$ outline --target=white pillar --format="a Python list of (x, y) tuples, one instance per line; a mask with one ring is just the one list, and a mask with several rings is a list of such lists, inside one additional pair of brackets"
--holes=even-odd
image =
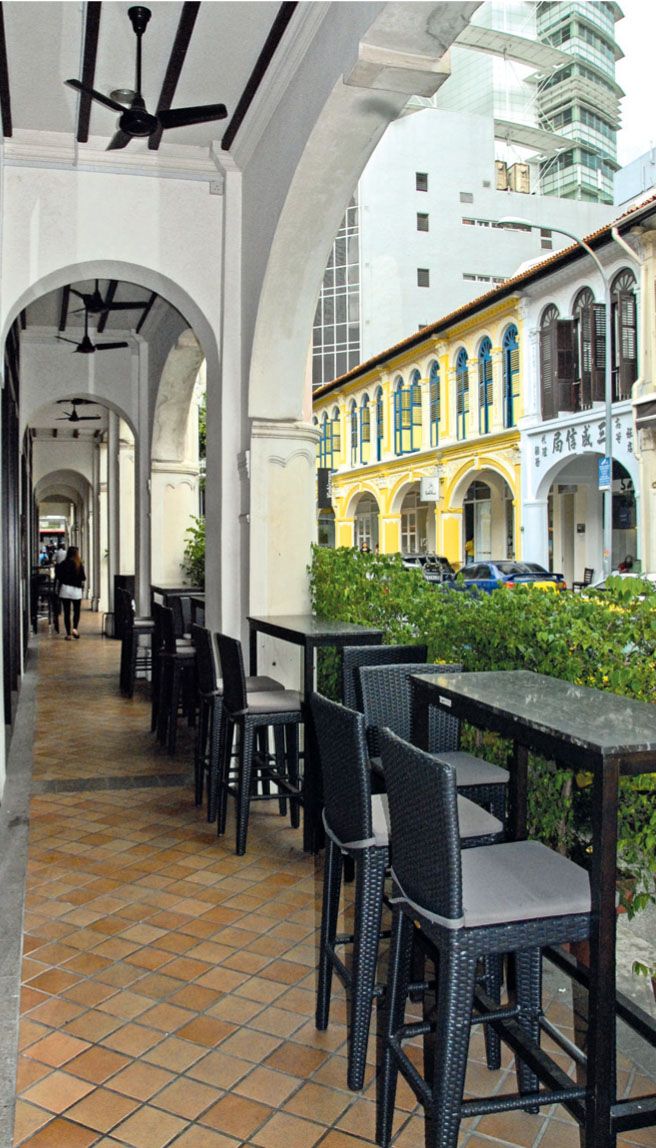
[(525, 502), (523, 509), (522, 539), (520, 552), (522, 556), (529, 556), (531, 561), (535, 561), (548, 569), (548, 503), (546, 498)]
[(125, 574), (134, 574), (135, 570), (135, 458), (134, 439), (126, 423), (121, 419), (120, 426), (118, 462), (119, 478), (119, 503), (120, 569), (116, 573)]
[(107, 469), (108, 514), (108, 599), (110, 604), (109, 609), (114, 610), (114, 575), (120, 573), (120, 485), (119, 462), (119, 417), (110, 410), (108, 420)]

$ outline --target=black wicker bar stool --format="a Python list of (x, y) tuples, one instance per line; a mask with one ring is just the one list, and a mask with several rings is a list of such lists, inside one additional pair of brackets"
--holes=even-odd
[[(237, 821), (236, 840), (236, 855), (243, 855), (246, 849), (250, 804), (252, 800), (277, 799), (282, 813), (289, 797), (291, 823), (296, 829), (300, 824), (301, 788), (299, 770), (298, 728), (303, 719), (301, 695), (297, 692), (283, 689), (248, 692), (244, 670), (242, 648), (239, 640), (217, 633), (223, 692), (223, 707), (221, 724), (217, 831), (220, 836), (225, 832), (228, 794), (235, 796)], [(233, 767), (232, 746), (235, 729), (239, 734), (237, 762)], [(268, 751), (268, 731), (273, 728), (275, 751), (273, 757)], [(258, 735), (260, 752), (255, 752)], [(270, 792), (272, 783), (276, 792)]]
[[(348, 1087), (356, 1091), (363, 1087), (372, 1000), (382, 992), (376, 978), (384, 877), (388, 859), (389, 831), (386, 795), (372, 793), (364, 715), (314, 693), (311, 698), (312, 715), (317, 736), (324, 791), (323, 820), (326, 832), (326, 843), (316, 1014), (316, 1027), (323, 1032), (328, 1026), (333, 970), (350, 992)], [(503, 838), (503, 826), (499, 820), (466, 798), (458, 798), (463, 848), (493, 844)], [(336, 934), (344, 861), (352, 857), (355, 866), (354, 934)], [(336, 947), (353, 943), (352, 967), (350, 971), (338, 954)], [(498, 963), (491, 970), (490, 991), (499, 992)]]
[(117, 586), (116, 593), (115, 613), (121, 616), (122, 628), (120, 674), (120, 687), (122, 695), (132, 698), (136, 677), (140, 672), (146, 677), (152, 669), (152, 652), (155, 624), (153, 619), (136, 616), (134, 603), (129, 591)]
[(357, 669), (362, 666), (375, 666), (406, 663), (425, 663), (427, 658), (427, 647), (423, 645), (368, 645), (343, 648), (342, 673), (342, 701), (345, 706), (362, 712), (362, 707)]
[[(590, 886), (587, 871), (536, 841), (515, 841), (461, 852), (455, 768), (401, 740), (388, 729), (379, 734), (387, 787), (393, 848), (393, 925), (377, 1087), (377, 1143), (385, 1148), (390, 1144), (398, 1071), (402, 1073), (426, 1111), (426, 1148), (456, 1148), (461, 1118), (496, 1111), (518, 1110), (585, 1097), (585, 1088), (575, 1086), (561, 1070), (559, 1077), (564, 1087), (540, 1091), (538, 1078), (521, 1055), (517, 1056), (518, 1093), (462, 1102), (478, 961), (489, 955), (515, 953), (517, 1001), (497, 1013), (526, 1040), (539, 1044), (541, 1001), (541, 948), (588, 937), (590, 926)], [(435, 1016), (425, 1007), (424, 1022), (405, 1025), (404, 1018), (415, 928), (419, 928), (438, 955)], [(403, 1049), (404, 1040), (423, 1036), (425, 1080)], [(488, 1021), (496, 1015), (478, 991), (482, 1019)]]
[[(411, 674), (459, 672), (463, 668), (456, 664), (443, 665), (405, 664), (396, 666), (374, 667), (362, 667), (357, 672), (360, 679), (360, 688), (374, 769), (378, 758), (378, 730), (386, 725), (404, 740), (412, 741), (411, 718), (411, 689), (409, 679)], [(460, 794), (482, 805), (504, 823), (509, 776), (508, 771), (475, 755), (459, 750), (460, 720), (432, 707), (430, 719), (430, 751), (456, 768), (457, 786)]]
[(157, 713), (157, 734), (159, 742), (167, 745), (169, 754), (174, 755), (176, 750), (178, 713), (181, 703), (191, 722), (194, 691), (195, 663), (195, 652), (191, 642), (183, 644), (175, 639), (173, 612), (169, 607), (157, 606), (159, 631), (162, 641), (159, 653), (159, 699)]
[[(191, 623), (191, 635), (196, 657), (196, 676), (198, 695), (198, 715), (194, 765), (195, 785), (195, 802), (196, 806), (202, 805), (205, 774), (207, 774), (207, 822), (216, 821), (221, 722), (223, 703), (223, 683), (217, 672), (217, 661), (211, 632), (204, 627)], [(285, 689), (281, 683), (267, 676), (246, 678), (247, 692), (265, 692)]]

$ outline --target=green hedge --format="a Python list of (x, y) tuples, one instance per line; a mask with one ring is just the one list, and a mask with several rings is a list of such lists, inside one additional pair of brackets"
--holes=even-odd
[[(315, 547), (310, 574), (313, 609), (322, 616), (380, 627), (386, 642), (427, 642), (429, 662), (460, 662), (465, 670), (528, 669), (583, 685), (656, 703), (656, 590), (647, 584), (613, 578), (606, 593), (577, 594), (520, 587), (480, 595), (446, 589), (425, 582), (421, 571), (404, 568), (399, 557)], [(532, 756), (529, 815), (531, 832), (555, 847), (584, 859), (589, 849), (589, 777), (558, 769), (555, 764)], [(636, 779), (623, 778), (620, 817), (620, 865), (639, 879), (633, 904), (638, 908), (654, 897), (654, 872), (656, 868), (656, 773)], [(495, 735), (467, 732), (470, 744), (484, 745), (486, 756), (504, 761), (508, 748)], [(320, 688), (334, 695), (337, 689), (336, 660), (326, 657), (320, 666)]]

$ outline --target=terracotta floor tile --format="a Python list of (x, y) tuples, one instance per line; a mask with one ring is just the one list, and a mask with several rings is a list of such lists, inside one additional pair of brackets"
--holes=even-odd
[(239, 1148), (241, 1141), (204, 1127), (193, 1126), (182, 1134), (175, 1143), (175, 1148)]
[(186, 1121), (166, 1112), (146, 1106), (124, 1121), (113, 1130), (113, 1138), (134, 1148), (163, 1148), (173, 1140), (186, 1126)]
[(151, 1007), (143, 1013), (141, 1019), (144, 1024), (156, 1029), (169, 1033), (178, 1029), (195, 1018), (193, 1013), (189, 1010), (174, 1006), (168, 1003), (162, 1003)]
[(220, 1050), (215, 1050), (199, 1060), (186, 1071), (186, 1076), (218, 1087), (222, 1089), (230, 1089), (236, 1082), (252, 1070), (253, 1066), (251, 1062), (227, 1054)]
[(59, 1067), (90, 1047), (87, 1042), (60, 1032), (54, 1032), (44, 1038), (29, 1046), (25, 1054), (53, 1067)]
[(247, 1076), (243, 1078), (232, 1087), (234, 1092), (269, 1105), (274, 1108), (280, 1108), (290, 1095), (298, 1089), (300, 1082), (300, 1078), (263, 1067), (257, 1067)]
[(272, 1113), (272, 1109), (268, 1106), (233, 1094), (227, 1094), (201, 1116), (198, 1122), (214, 1129), (240, 1138), (249, 1137), (259, 1128)]
[(305, 1079), (320, 1066), (326, 1058), (327, 1054), (317, 1049), (313, 1049), (288, 1042), (283, 1044), (266, 1059), (267, 1066)]
[(89, 1007), (97, 1005), (115, 995), (116, 991), (116, 987), (101, 983), (95, 980), (82, 980), (67, 989), (65, 994), (66, 998)]
[(38, 975), (28, 982), (28, 986), (33, 989), (37, 989), (44, 993), (53, 994), (59, 994), (79, 981), (79, 977), (62, 969), (53, 968), (47, 972)]
[(160, 1092), (152, 1102), (153, 1105), (176, 1115), (192, 1120), (208, 1109), (217, 1099), (217, 1089), (208, 1085), (183, 1077), (174, 1081)]
[(88, 1129), (75, 1124), (64, 1118), (57, 1118), (52, 1120), (37, 1132), (29, 1141), (25, 1142), (25, 1148), (67, 1148), (86, 1148), (97, 1143), (97, 1133)]
[(321, 1125), (284, 1113), (276, 1113), (264, 1126), (251, 1137), (254, 1144), (259, 1145), (263, 1148), (287, 1148), (293, 1144), (295, 1148), (312, 1148), (325, 1132), (325, 1128)]
[(24, 1095), (24, 1099), (30, 1103), (38, 1105), (52, 1113), (60, 1114), (92, 1090), (93, 1085), (76, 1077), (71, 1075), (67, 1072), (55, 1071), (28, 1089)]
[(219, 1044), (228, 1036), (235, 1031), (235, 1025), (213, 1018), (205, 1016), (198, 1016), (177, 1031), (178, 1037), (209, 1047), (214, 1047)]
[(42, 1004), (32, 1010), (29, 1018), (52, 1027), (61, 1027), (85, 1011), (84, 1006), (61, 998), (46, 996)]
[(353, 1101), (353, 1094), (346, 1094), (332, 1088), (309, 1082), (287, 1100), (283, 1106), (285, 1110), (297, 1115), (331, 1126), (343, 1114), (345, 1110)]
[(66, 1025), (66, 1032), (79, 1038), (93, 1042), (102, 1040), (122, 1025), (122, 1019), (94, 1010), (90, 1010)]
[(540, 1115), (533, 1115), (523, 1112), (508, 1112), (506, 1113), (494, 1113), (483, 1117), (477, 1127), (477, 1132), (509, 1142), (522, 1147), (531, 1148), (544, 1124), (544, 1117)]
[(141, 1056), (146, 1050), (150, 1049), (162, 1039), (162, 1033), (153, 1029), (134, 1024), (128, 1024), (121, 1027), (104, 1039), (103, 1044), (108, 1047), (134, 1057)]
[(128, 1058), (113, 1051), (96, 1045), (67, 1063), (67, 1072), (75, 1074), (85, 1080), (95, 1083), (102, 1083), (130, 1063)]
[(279, 1039), (271, 1035), (244, 1028), (238, 1030), (223, 1043), (222, 1051), (257, 1063), (261, 1062), (281, 1044)]
[(143, 1057), (146, 1061), (177, 1072), (182, 1072), (202, 1056), (204, 1050), (199, 1046), (175, 1037), (169, 1037), (154, 1048), (145, 1053)]
[(37, 1061), (29, 1059), (22, 1055), (18, 1057), (16, 1076), (16, 1093), (19, 1095), (32, 1084), (46, 1076), (51, 1070), (49, 1066), (42, 1064)]
[(101, 1132), (107, 1132), (117, 1124), (136, 1108), (136, 1103), (126, 1097), (103, 1088), (96, 1088), (92, 1093), (67, 1111), (67, 1118), (87, 1127)]
[(51, 1118), (51, 1114), (41, 1108), (20, 1099), (16, 1102), (14, 1129), (14, 1144), (23, 1143), (27, 1137), (31, 1136)]

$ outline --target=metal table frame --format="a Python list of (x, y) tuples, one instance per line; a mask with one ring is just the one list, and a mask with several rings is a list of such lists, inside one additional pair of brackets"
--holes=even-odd
[[(585, 770), (592, 773), (592, 859), (591, 863), (592, 923), (590, 941), (590, 969), (585, 976), (571, 959), (557, 959), (557, 963), (586, 984), (589, 991), (589, 1014), (586, 1103), (567, 1107), (584, 1128), (583, 1148), (614, 1148), (618, 1133), (656, 1125), (656, 1094), (630, 1100), (617, 1100), (615, 1039), (616, 1013), (648, 1042), (656, 1047), (656, 1024), (645, 1012), (627, 1000), (616, 993), (615, 978), (617, 814), (620, 773), (637, 774), (656, 771), (656, 707), (526, 671), (495, 671), (488, 673), (416, 675), (412, 676), (413, 740), (420, 748), (428, 745), (429, 707), (434, 705), (480, 728), (494, 731), (513, 740), (510, 786), (510, 833), (515, 840), (526, 838), (529, 749), (575, 772)], [(566, 728), (549, 725), (538, 705), (531, 712), (526, 701), (529, 691), (534, 697), (542, 689), (557, 698), (561, 694), (563, 707), (575, 697), (580, 709), (580, 722), (565, 722)], [(622, 744), (612, 745), (599, 735), (595, 741), (595, 723), (589, 718), (591, 704), (600, 707), (601, 698), (605, 708), (626, 717), (621, 726)], [(499, 686), (504, 686), (504, 701), (499, 704)]]
[(258, 674), (257, 634), (267, 635), (301, 647), (303, 651), (303, 671), (302, 690), (304, 702), (304, 726), (305, 730), (303, 800), (304, 811), (303, 828), (303, 847), (306, 852), (316, 852), (323, 843), (323, 829), (321, 821), (322, 801), (322, 787), (316, 740), (310, 717), (309, 699), (314, 687), (315, 650), (330, 647), (341, 649), (349, 645), (376, 645), (381, 643), (383, 635), (381, 630), (349, 623), (317, 618), (310, 614), (291, 615), (249, 616), (249, 673), (254, 676)]

